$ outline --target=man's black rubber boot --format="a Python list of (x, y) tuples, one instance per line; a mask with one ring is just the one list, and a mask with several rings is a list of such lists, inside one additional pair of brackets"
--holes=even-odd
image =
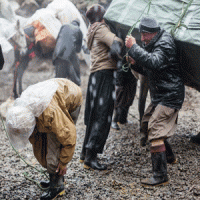
[(45, 189), (48, 189), (50, 186), (50, 181), (41, 181), (40, 184), (41, 187)]
[(152, 164), (153, 170), (153, 176), (150, 178), (145, 179), (141, 181), (142, 185), (145, 186), (156, 186), (168, 184), (167, 170), (167, 166), (166, 153), (164, 152), (160, 152), (156, 153), (151, 153)]
[(120, 130), (120, 128), (117, 122), (112, 121), (111, 124), (111, 128), (118, 130)]
[(198, 144), (200, 144), (200, 131), (196, 136), (192, 136), (190, 140), (192, 142)]
[(80, 163), (83, 163), (85, 159), (85, 155), (86, 153), (84, 149), (83, 147), (80, 155), (80, 161), (79, 159)]
[(118, 130), (120, 130), (120, 128), (117, 122), (118, 122), (119, 114), (118, 113), (118, 109), (114, 109), (113, 119), (111, 123), (111, 128)]
[(119, 112), (118, 122), (121, 124), (126, 124), (128, 122), (127, 117), (128, 119), (128, 114), (129, 108), (128, 108), (123, 107), (119, 108), (118, 114)]
[(107, 166), (103, 164), (100, 164), (97, 160), (97, 155), (96, 151), (92, 149), (93, 150), (86, 150), (86, 155), (84, 163), (84, 168), (86, 169), (101, 170), (106, 170), (107, 168)]
[(177, 161), (176, 157), (173, 152), (171, 146), (166, 139), (164, 142), (166, 149), (166, 153), (167, 163), (172, 164), (178, 163), (177, 162)]
[(65, 194), (64, 185), (64, 176), (60, 176), (57, 174), (49, 174), (50, 178), (50, 186), (47, 192), (45, 192), (41, 195), (40, 200), (50, 200), (54, 199), (59, 196), (61, 196)]

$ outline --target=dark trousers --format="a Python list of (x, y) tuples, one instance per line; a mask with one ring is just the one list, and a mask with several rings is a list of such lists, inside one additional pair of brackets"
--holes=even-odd
[(81, 85), (80, 72), (80, 65), (79, 60), (75, 52), (69, 59), (70, 60), (63, 60), (59, 58), (57, 58), (54, 62), (55, 69), (56, 73), (56, 78), (67, 78), (75, 83), (80, 86)]
[(127, 117), (129, 109), (133, 102), (136, 92), (137, 81), (134, 77), (133, 79), (128, 79), (123, 81), (123, 84), (116, 86), (116, 93), (115, 108), (115, 112), (114, 116), (113, 121), (122, 123), (126, 123), (127, 119)]
[(86, 149), (94, 150), (98, 153), (102, 153), (105, 144), (109, 133), (112, 117), (114, 106), (114, 92), (115, 92), (114, 88), (113, 71), (111, 70), (103, 70), (92, 73), (90, 76), (88, 84), (86, 100), (85, 111), (85, 117), (84, 119), (86, 127), (86, 132), (82, 152), (85, 153)]

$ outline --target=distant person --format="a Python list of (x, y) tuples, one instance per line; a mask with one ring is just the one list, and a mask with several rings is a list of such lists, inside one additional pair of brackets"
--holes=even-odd
[(82, 44), (83, 35), (81, 30), (80, 27), (80, 20), (77, 18), (70, 23), (62, 26), (58, 35), (56, 43), (56, 46), (53, 53), (53, 59), (52, 57), (53, 64), (55, 67), (56, 74), (55, 78), (67, 78), (74, 82), (75, 83), (80, 86), (81, 85), (80, 70), (80, 64), (79, 59), (77, 55), (81, 50)]
[(95, 4), (87, 10), (86, 15), (90, 22), (90, 26), (88, 30), (87, 39), (87, 46), (90, 51), (91, 59), (90, 75), (88, 83), (86, 100), (84, 121), (86, 126), (86, 131), (84, 141), (80, 158), (80, 162), (84, 162), (84, 168), (89, 169), (105, 170), (107, 166), (98, 162), (97, 158), (97, 154), (102, 154), (109, 132), (113, 114), (115, 93), (114, 80), (113, 74), (117, 67), (117, 62), (114, 58), (118, 59), (123, 45), (123, 41), (114, 34), (111, 31), (109, 27), (105, 22), (103, 18), (105, 11), (103, 7), (97, 4)]
[(0, 46), (0, 70), (2, 70), (4, 65), (4, 58), (1, 45)]
[(73, 156), (76, 143), (76, 129), (75, 125), (78, 117), (82, 102), (82, 95), (81, 88), (71, 81), (63, 78), (56, 78), (41, 82), (34, 85), (30, 86), (22, 93), (20, 98), (15, 99), (14, 106), (9, 109), (6, 118), (6, 125), (11, 142), (16, 149), (23, 149), (29, 140), (32, 145), (34, 154), (39, 163), (46, 169), (49, 174), (50, 183), (41, 182), (41, 184), (45, 186), (49, 185), (48, 191), (41, 195), (41, 200), (53, 199), (58, 196), (64, 194), (64, 175), (66, 174), (67, 166)]
[(184, 84), (181, 75), (180, 67), (177, 58), (177, 50), (172, 36), (164, 30), (161, 29), (157, 21), (151, 17), (145, 17), (140, 20), (139, 30), (141, 34), (141, 40), (144, 46), (140, 47), (136, 42), (136, 39), (131, 36), (126, 36), (125, 44), (128, 49), (128, 54), (131, 61), (132, 67), (134, 70), (148, 77), (150, 91), (151, 101), (143, 116), (141, 124), (141, 131), (150, 142), (151, 144), (150, 150), (151, 154), (153, 173), (153, 177), (145, 179), (141, 181), (144, 186), (154, 186), (168, 183), (167, 168), (167, 163), (173, 163), (177, 161), (167, 140), (167, 138), (173, 135), (177, 124), (179, 110), (181, 109), (184, 100), (185, 92)]

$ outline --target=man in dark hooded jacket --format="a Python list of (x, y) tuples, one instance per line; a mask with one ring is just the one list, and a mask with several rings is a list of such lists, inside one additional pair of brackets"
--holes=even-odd
[(135, 38), (127, 35), (125, 43), (127, 48), (129, 48), (128, 54), (131, 60), (132, 68), (136, 71), (148, 77), (151, 98), (151, 102), (144, 114), (141, 125), (141, 132), (147, 136), (151, 144), (151, 149), (150, 147), (153, 169), (153, 177), (141, 181), (143, 185), (150, 185), (154, 186), (168, 183), (167, 170), (167, 162), (172, 163), (176, 162), (176, 159), (169, 144), (166, 139), (173, 135), (176, 125), (177, 125), (178, 113), (182, 106), (184, 99), (184, 84), (181, 78), (181, 74), (179, 64), (177, 60), (177, 50), (173, 39), (171, 35), (165, 31), (160, 29), (160, 27), (155, 19), (150, 17), (144, 17), (140, 23), (139, 30), (141, 34), (141, 40), (144, 44), (142, 49), (136, 42)]
[(52, 60), (56, 70), (56, 78), (67, 78), (74, 82), (75, 83), (80, 86), (81, 85), (80, 72), (80, 66), (79, 59), (77, 55), (81, 50), (82, 44), (82, 40), (83, 36), (82, 32), (79, 27), (80, 27), (80, 20), (78, 19), (74, 19), (70, 24), (66, 24), (62, 26), (58, 35), (55, 49), (54, 50), (53, 56)]

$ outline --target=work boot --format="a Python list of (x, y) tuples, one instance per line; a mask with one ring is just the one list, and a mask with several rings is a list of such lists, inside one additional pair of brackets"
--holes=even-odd
[(49, 174), (50, 178), (50, 186), (47, 192), (45, 192), (41, 195), (40, 200), (51, 200), (59, 196), (65, 195), (63, 194), (65, 193), (64, 186), (64, 176), (60, 176), (57, 174)]
[(121, 124), (125, 124), (129, 121), (127, 120), (129, 108), (119, 108), (118, 114), (119, 112), (118, 122)]
[(167, 170), (167, 163), (165, 150), (164, 152), (152, 153), (151, 154), (152, 163), (153, 171), (153, 176), (150, 178), (145, 179), (141, 181), (141, 182), (143, 186), (155, 186), (164, 185), (168, 183)]
[(48, 189), (50, 185), (50, 181), (49, 180), (47, 181), (42, 181), (40, 182), (40, 186), (45, 189)]
[(118, 113), (118, 109), (114, 109), (113, 119), (111, 123), (111, 128), (118, 130), (120, 130), (120, 128), (117, 122), (118, 122), (119, 114)]
[(107, 166), (103, 164), (100, 164), (97, 159), (97, 154), (95, 150), (93, 149), (91, 150), (87, 149), (86, 151), (86, 155), (84, 163), (84, 168), (87, 169), (102, 170), (106, 170), (107, 168)]
[(111, 128), (118, 130), (120, 130), (120, 128), (117, 122), (113, 121), (111, 123)]
[(197, 144), (200, 144), (200, 132), (196, 135), (191, 137), (190, 141)]
[(171, 164), (175, 164), (177, 161), (176, 157), (173, 152), (171, 147), (167, 140), (164, 141), (164, 142), (166, 149), (166, 155), (167, 163)]
[(85, 158), (85, 154), (86, 154), (84, 149), (83, 147), (80, 155), (80, 159), (79, 162), (82, 163), (84, 162)]

